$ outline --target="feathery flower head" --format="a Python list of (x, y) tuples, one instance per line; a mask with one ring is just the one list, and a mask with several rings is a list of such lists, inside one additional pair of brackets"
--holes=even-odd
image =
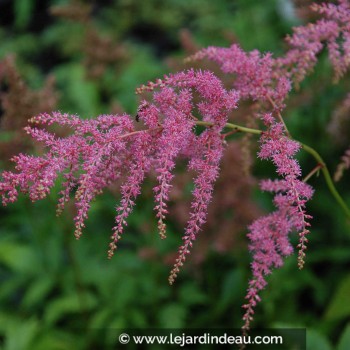
[(268, 129), (261, 136), (261, 146), (258, 156), (262, 159), (270, 159), (276, 167), (276, 172), (283, 178), (276, 180), (266, 180), (261, 182), (261, 190), (275, 193), (274, 202), (276, 210), (272, 213), (258, 219), (250, 225), (248, 237), (250, 241), (249, 248), (253, 255), (252, 272), (253, 276), (250, 282), (246, 297), (248, 301), (243, 307), (247, 310), (242, 318), (245, 322), (243, 329), (248, 330), (253, 319), (255, 305), (260, 301), (259, 293), (267, 284), (265, 276), (271, 273), (272, 269), (283, 266), (283, 258), (291, 254), (293, 250), (289, 240), (290, 233), (296, 230), (299, 234), (299, 252), (298, 261), (299, 267), (303, 268), (307, 240), (306, 236), (310, 225), (308, 221), (312, 217), (305, 212), (305, 204), (312, 196), (313, 192), (312, 187), (300, 180), (301, 170), (297, 160), (293, 158), (299, 149), (301, 145), (284, 135), (284, 127), (282, 123), (277, 123), (271, 114), (264, 114), (263, 120)]
[[(61, 213), (75, 188), (74, 198), (76, 207), (75, 224), (75, 237), (79, 238), (85, 225), (91, 203), (106, 187), (117, 180), (123, 179), (120, 189), (121, 199), (116, 208), (117, 212), (109, 249), (108, 256), (112, 257), (127, 224), (127, 219), (133, 209), (137, 197), (141, 191), (141, 185), (149, 171), (154, 171), (157, 176), (157, 184), (154, 188), (155, 208), (160, 236), (165, 239), (166, 231), (165, 219), (167, 212), (167, 203), (176, 160), (181, 156), (187, 158), (191, 169), (196, 171), (194, 198), (188, 226), (185, 233), (186, 252), (205, 221), (206, 209), (211, 197), (212, 188), (218, 173), (218, 167), (223, 147), (220, 133), (227, 120), (228, 113), (237, 106), (239, 95), (235, 90), (227, 91), (220, 80), (211, 72), (189, 70), (165, 77), (140, 89), (154, 92), (151, 101), (142, 100), (138, 108), (137, 117), (149, 129), (135, 130), (133, 118), (127, 114), (119, 115), (101, 115), (95, 119), (83, 120), (76, 116), (57, 112), (40, 114), (30, 120), (30, 125), (24, 129), (31, 137), (44, 144), (46, 151), (44, 155), (36, 157), (20, 154), (12, 159), (16, 164), (16, 172), (3, 172), (0, 184), (0, 192), (4, 205), (16, 200), (19, 192), (29, 193), (32, 202), (44, 198), (50, 191), (59, 174), (63, 174), (64, 179), (56, 214)], [(50, 126), (55, 123), (70, 128), (73, 134), (61, 139), (50, 131), (39, 129), (37, 125)], [(212, 126), (198, 136), (194, 129), (196, 117), (192, 113), (197, 110), (201, 119)], [(180, 261), (185, 260), (180, 252)]]

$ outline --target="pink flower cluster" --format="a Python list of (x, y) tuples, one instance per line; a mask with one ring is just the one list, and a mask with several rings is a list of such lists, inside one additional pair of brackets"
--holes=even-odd
[(235, 74), (234, 86), (241, 94), (242, 98), (251, 98), (255, 100), (261, 100), (272, 99), (280, 108), (290, 89), (290, 80), (298, 84), (303, 81), (306, 75), (312, 71), (317, 62), (317, 56), (323, 48), (327, 47), (329, 54), (329, 58), (333, 66), (336, 80), (342, 77), (350, 67), (350, 5), (349, 0), (339, 0), (337, 4), (313, 4), (311, 8), (323, 16), (315, 23), (311, 23), (307, 25), (293, 28), (293, 34), (286, 39), (289, 49), (284, 56), (273, 58), (271, 53), (262, 54), (256, 50), (246, 53), (236, 43), (228, 48), (224, 48), (211, 46), (200, 51), (192, 56), (188, 60), (198, 60), (206, 58), (218, 63), (224, 73)]
[(299, 232), (299, 268), (303, 267), (306, 246), (310, 215), (305, 213), (305, 204), (311, 197), (313, 193), (312, 187), (300, 180), (301, 171), (299, 163), (293, 158), (301, 145), (284, 135), (284, 125), (276, 122), (270, 114), (266, 114), (263, 118), (265, 125), (269, 128), (261, 136), (261, 148), (258, 156), (262, 159), (270, 159), (276, 167), (277, 173), (284, 179), (278, 180), (266, 180), (261, 183), (261, 190), (275, 193), (274, 202), (276, 209), (273, 213), (258, 219), (250, 225), (248, 236), (251, 242), (249, 247), (253, 255), (252, 269), (253, 277), (249, 284), (247, 296), (248, 303), (242, 306), (247, 310), (243, 318), (245, 322), (244, 329), (248, 329), (254, 313), (254, 308), (260, 299), (258, 292), (266, 286), (265, 276), (271, 273), (272, 267), (279, 267), (283, 265), (283, 258), (294, 252), (289, 240), (289, 236), (294, 230)]
[(322, 18), (315, 23), (311, 23), (306, 26), (294, 28), (294, 34), (286, 38), (290, 48), (284, 57), (277, 59), (276, 63), (281, 69), (282, 73), (288, 74), (296, 83), (300, 83), (313, 68), (317, 62), (317, 56), (323, 47), (327, 46), (329, 54), (329, 58), (333, 66), (336, 80), (342, 77), (348, 69), (350, 64), (350, 4), (348, 0), (339, 0), (337, 5), (329, 3), (327, 4), (318, 4), (314, 3), (311, 8), (315, 11), (322, 15)]
[(271, 99), (281, 108), (283, 107), (283, 102), (287, 96), (291, 88), (289, 79), (282, 74), (276, 74), (275, 67), (275, 61), (270, 53), (262, 54), (257, 50), (252, 51), (248, 53), (241, 49), (237, 43), (228, 48), (214, 47), (212, 46), (202, 50), (189, 58), (189, 60), (197, 60), (206, 58), (219, 64), (222, 71), (226, 74), (234, 74), (233, 87), (240, 92), (242, 99), (252, 99), (256, 101), (265, 101)]
[(293, 81), (297, 86), (312, 70), (317, 62), (317, 56), (326, 45), (330, 61), (333, 66), (336, 81), (348, 71), (350, 64), (350, 0), (339, 0), (337, 4), (314, 4), (311, 8), (322, 16), (316, 23), (294, 28), (294, 33), (286, 39), (290, 48), (284, 56), (275, 58), (269, 53), (263, 55), (257, 50), (246, 53), (235, 43), (230, 48), (209, 47), (200, 51), (187, 60), (209, 59), (219, 64), (222, 72), (233, 76), (233, 87), (239, 91), (242, 99), (250, 99), (259, 102), (261, 107), (260, 113), (266, 111), (266, 102), (270, 103), (270, 109), (282, 123), (277, 123), (271, 114), (265, 114), (263, 120), (268, 129), (261, 137), (261, 149), (258, 156), (263, 159), (270, 159), (275, 165), (278, 173), (283, 179), (274, 181), (268, 180), (261, 183), (261, 189), (275, 193), (274, 202), (277, 210), (269, 215), (256, 220), (249, 228), (250, 249), (253, 254), (253, 261), (252, 265), (253, 277), (249, 284), (247, 297), (248, 302), (244, 307), (246, 311), (244, 317), (244, 329), (248, 329), (254, 313), (254, 308), (260, 299), (257, 293), (266, 286), (265, 276), (270, 273), (273, 267), (280, 267), (283, 263), (283, 257), (292, 253), (292, 247), (287, 236), (294, 230), (299, 234), (299, 247), (298, 262), (299, 268), (303, 268), (310, 216), (305, 211), (305, 205), (312, 195), (312, 188), (300, 180), (301, 172), (299, 164), (293, 157), (301, 146), (286, 136), (290, 136), (284, 124), (281, 113), (285, 105), (285, 101)]
[[(235, 90), (226, 91), (219, 79), (210, 72), (190, 70), (166, 77), (164, 80), (143, 89), (154, 90), (153, 99), (149, 102), (143, 101), (138, 110), (138, 117), (149, 129), (136, 131), (132, 116), (126, 115), (103, 115), (91, 120), (83, 120), (75, 116), (55, 112), (51, 114), (42, 114), (30, 120), (31, 126), (26, 127), (26, 132), (46, 147), (47, 151), (43, 156), (34, 157), (21, 154), (12, 159), (16, 164), (16, 172), (3, 171), (0, 186), (3, 205), (16, 201), (19, 191), (27, 193), (32, 201), (42, 199), (48, 194), (59, 174), (63, 174), (65, 180), (62, 184), (62, 189), (57, 210), (60, 213), (76, 187), (74, 196), (77, 213), (75, 217), (75, 235), (78, 239), (82, 233), (92, 200), (109, 185), (118, 180), (122, 180), (120, 204), (116, 208), (117, 213), (108, 255), (112, 257), (134, 206), (135, 200), (140, 193), (143, 180), (151, 170), (157, 174), (157, 184), (154, 188), (156, 216), (161, 237), (165, 239), (167, 206), (176, 159), (180, 157), (188, 158), (188, 167), (198, 173), (194, 183), (192, 210), (184, 236), (184, 245), (180, 248), (179, 257), (169, 279), (173, 281), (193, 241), (204, 223), (214, 184), (219, 172), (219, 165), (223, 150), (223, 140), (221, 132), (225, 125), (230, 111), (236, 108), (239, 96)], [(35, 127), (36, 124), (49, 126), (54, 123), (73, 129), (71, 137), (59, 138), (54, 133)], [(198, 111), (198, 117), (210, 127), (199, 135), (196, 135), (194, 109)]]

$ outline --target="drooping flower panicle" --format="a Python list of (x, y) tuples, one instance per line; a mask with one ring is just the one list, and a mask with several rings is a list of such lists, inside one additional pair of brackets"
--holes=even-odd
[[(91, 203), (97, 195), (114, 182), (121, 181), (121, 201), (117, 206), (116, 224), (113, 228), (108, 256), (112, 257), (126, 225), (128, 217), (132, 211), (146, 175), (151, 171), (156, 173), (158, 184), (154, 187), (155, 209), (161, 238), (165, 238), (167, 205), (176, 160), (180, 157), (188, 159), (189, 168), (197, 172), (192, 210), (184, 238), (187, 252), (189, 247), (205, 221), (206, 212), (216, 178), (223, 149), (223, 140), (220, 134), (227, 121), (229, 112), (237, 107), (239, 96), (235, 90), (228, 91), (223, 86), (222, 82), (210, 72), (190, 70), (166, 77), (162, 80), (143, 89), (154, 90), (152, 101), (142, 101), (138, 109), (138, 118), (149, 128), (144, 130), (136, 130), (132, 116), (126, 115), (103, 115), (95, 119), (83, 120), (75, 116), (55, 112), (50, 114), (45, 113), (31, 119), (31, 126), (26, 127), (27, 133), (44, 145), (47, 151), (44, 155), (35, 157), (22, 155), (13, 158), (17, 172), (3, 172), (0, 190), (4, 205), (17, 199), (18, 191), (28, 192), (32, 201), (40, 200), (48, 194), (59, 174), (63, 174), (64, 179), (57, 210), (57, 214), (61, 213), (72, 192), (75, 191), (76, 214), (74, 218), (76, 239), (81, 236)], [(73, 134), (62, 139), (49, 131), (37, 128), (38, 124), (49, 127), (55, 123), (73, 130)], [(196, 135), (194, 109), (202, 120), (210, 124), (210, 129)], [(181, 248), (179, 261), (185, 260)], [(176, 276), (172, 273), (172, 280)]]
[(305, 204), (311, 197), (313, 193), (312, 187), (300, 180), (301, 172), (300, 166), (294, 157), (301, 145), (284, 135), (284, 125), (276, 122), (270, 114), (266, 114), (263, 118), (264, 123), (268, 127), (267, 131), (262, 133), (261, 140), (261, 148), (258, 156), (262, 159), (270, 159), (276, 167), (276, 172), (284, 179), (276, 180), (266, 180), (261, 182), (261, 190), (275, 193), (274, 202), (276, 210), (272, 213), (262, 217), (253, 222), (249, 228), (250, 250), (253, 255), (252, 269), (253, 277), (249, 284), (249, 288), (246, 297), (248, 301), (243, 307), (247, 310), (243, 318), (245, 322), (243, 329), (248, 330), (253, 317), (254, 308), (260, 300), (259, 293), (267, 284), (265, 276), (271, 273), (272, 268), (277, 268), (283, 265), (283, 258), (291, 254), (293, 250), (289, 240), (289, 235), (294, 230), (298, 232), (300, 237), (298, 246), (299, 250), (298, 263), (301, 269), (303, 266), (306, 246), (310, 215), (305, 213)]

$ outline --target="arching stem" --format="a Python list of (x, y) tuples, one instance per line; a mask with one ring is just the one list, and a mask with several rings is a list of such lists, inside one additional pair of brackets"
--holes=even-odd
[[(309, 146), (297, 140), (294, 140), (300, 143), (302, 148), (308, 153), (317, 161), (318, 165), (321, 170), (326, 182), (328, 188), (331, 193), (347, 217), (350, 220), (350, 210), (349, 208), (337, 190), (334, 184), (326, 164), (322, 158), (316, 150)], [(262, 133), (263, 131), (259, 129), (254, 129), (241, 126), (236, 124), (230, 123), (226, 123), (225, 128), (247, 133), (255, 134), (258, 135)], [(208, 127), (213, 126), (213, 123), (202, 121), (196, 121), (195, 124)], [(316, 171), (307, 178), (308, 180)]]

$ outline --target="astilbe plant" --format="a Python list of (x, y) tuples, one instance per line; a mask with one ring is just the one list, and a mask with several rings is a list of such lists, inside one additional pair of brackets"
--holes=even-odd
[[(107, 256), (112, 257), (127, 226), (127, 219), (133, 209), (142, 184), (148, 174), (155, 173), (157, 182), (154, 187), (154, 209), (161, 239), (166, 237), (166, 219), (168, 212), (168, 203), (177, 159), (187, 160), (188, 169), (195, 174), (193, 196), (189, 217), (175, 263), (169, 277), (170, 285), (174, 282), (206, 220), (208, 207), (220, 169), (220, 163), (226, 144), (224, 129), (253, 134), (260, 136), (260, 148), (258, 158), (271, 161), (275, 165), (278, 179), (261, 181), (261, 189), (274, 194), (275, 211), (254, 221), (249, 227), (250, 250), (253, 256), (252, 276), (247, 293), (243, 329), (248, 330), (253, 317), (255, 305), (260, 301), (259, 293), (267, 284), (266, 277), (273, 269), (282, 266), (284, 258), (294, 252), (289, 237), (294, 231), (299, 235), (298, 267), (303, 268), (311, 217), (306, 211), (307, 201), (312, 197), (313, 189), (306, 181), (319, 170), (323, 173), (327, 186), (346, 214), (350, 217), (349, 210), (334, 186), (324, 161), (314, 149), (293, 139), (288, 130), (282, 117), (286, 98), (294, 84), (298, 85), (315, 66), (318, 53), (327, 46), (337, 81), (346, 72), (350, 63), (350, 4), (348, 0), (341, 0), (336, 4), (313, 5), (312, 9), (322, 16), (316, 23), (294, 29), (294, 33), (286, 39), (290, 49), (284, 55), (275, 59), (271, 53), (263, 54), (257, 51), (245, 52), (236, 43), (228, 48), (208, 47), (191, 56), (188, 61), (207, 59), (218, 63), (222, 71), (232, 82), (232, 89), (225, 88), (223, 82), (211, 72), (191, 69), (174, 74), (144, 85), (137, 89), (138, 94), (148, 93), (152, 98), (141, 100), (136, 117), (125, 114), (119, 115), (102, 115), (94, 119), (84, 120), (76, 116), (57, 112), (41, 114), (30, 119), (30, 125), (24, 129), (32, 137), (45, 145), (47, 152), (41, 156), (18, 155), (14, 157), (15, 171), (3, 171), (0, 186), (3, 205), (16, 201), (20, 192), (27, 193), (32, 201), (43, 199), (54, 185), (59, 175), (64, 174), (57, 211), (61, 212), (71, 193), (75, 192), (76, 215), (74, 219), (76, 239), (81, 236), (92, 200), (108, 186), (116, 181), (120, 184), (121, 201), (116, 207), (116, 219)], [(255, 129), (231, 123), (239, 104), (254, 101), (257, 110), (256, 119), (263, 129)], [(301, 168), (294, 156), (302, 148), (314, 157), (317, 163), (314, 169), (302, 180)], [(71, 130), (71, 136), (60, 137), (51, 131), (42, 129), (55, 123)], [(144, 126), (141, 131), (136, 125), (135, 119)]]

